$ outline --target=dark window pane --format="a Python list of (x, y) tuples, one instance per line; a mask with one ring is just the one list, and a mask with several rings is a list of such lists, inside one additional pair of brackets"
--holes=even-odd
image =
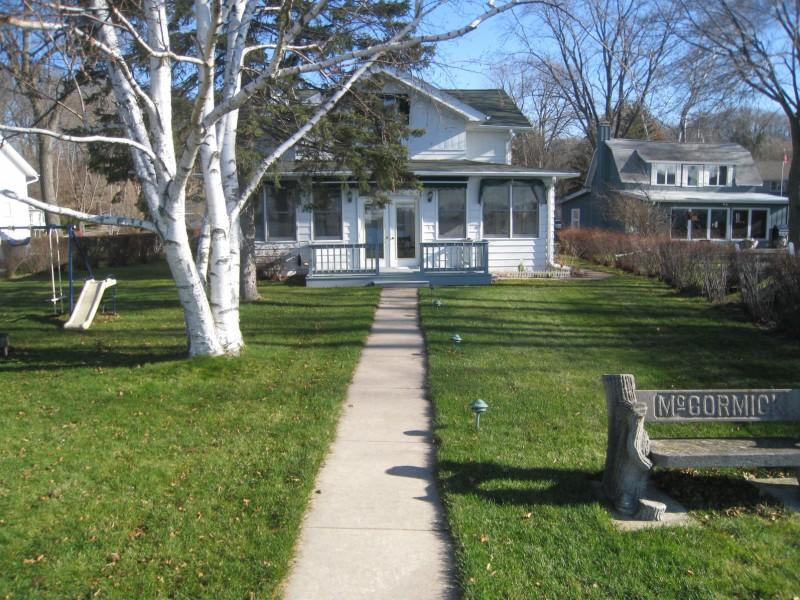
[(337, 184), (329, 186), (320, 186), (314, 190), (313, 217), (314, 240), (342, 240), (342, 206), (341, 189)]
[(715, 186), (718, 185), (719, 175), (719, 167), (715, 166), (708, 166), (708, 175), (709, 185)]
[(710, 225), (711, 239), (726, 239), (727, 235), (727, 221), (728, 211), (725, 209), (713, 209), (711, 212), (711, 223)]
[(535, 194), (534, 189), (532, 184), (520, 183), (514, 183), (512, 191), (513, 229), (513, 235), (520, 237), (538, 237), (539, 230), (538, 213), (538, 199)]
[(684, 167), (686, 170), (686, 186), (698, 186), (699, 182), (699, 165), (685, 165)]
[(753, 210), (751, 213), (751, 222), (750, 237), (756, 239), (767, 239), (767, 210)]
[(481, 199), (483, 211), (483, 232), (485, 237), (510, 237), (510, 229), (509, 182), (502, 182), (484, 181), (481, 193)]
[(684, 209), (672, 209), (671, 216), (671, 235), (673, 239), (688, 239), (688, 231), (689, 211)]
[(296, 188), (287, 186), (277, 189), (271, 187), (267, 201), (267, 227), (268, 239), (272, 241), (296, 241)]
[(703, 209), (704, 210), (696, 210), (690, 211), (691, 229), (691, 239), (696, 240), (701, 240), (708, 239), (708, 233), (707, 229), (708, 225), (708, 211)]
[(732, 239), (743, 239), (748, 237), (748, 210), (732, 210)]
[(437, 193), (438, 199), (438, 237), (446, 239), (462, 239), (466, 237), (466, 187), (454, 188), (439, 189)]
[(676, 181), (676, 177), (677, 167), (674, 165), (669, 165), (667, 168), (667, 185), (675, 185)]
[(258, 241), (265, 241), (265, 223), (264, 219), (265, 213), (265, 208), (266, 194), (262, 192), (257, 197), (254, 202), (254, 214), (253, 216), (255, 224), (255, 239)]
[(723, 186), (728, 184), (728, 166), (719, 166), (719, 176), (718, 185)]

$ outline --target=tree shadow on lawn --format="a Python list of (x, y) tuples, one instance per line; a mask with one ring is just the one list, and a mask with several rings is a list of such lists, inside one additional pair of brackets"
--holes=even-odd
[(111, 349), (105, 345), (90, 342), (83, 346), (51, 346), (44, 348), (12, 347), (9, 358), (0, 363), (0, 373), (36, 371), (55, 369), (83, 369), (89, 367), (105, 367), (109, 368), (126, 367), (130, 368), (143, 365), (186, 359), (186, 348), (174, 347), (167, 347), (134, 349), (130, 347)]
[(592, 504), (598, 502), (591, 490), (590, 479), (598, 476), (594, 472), (582, 470), (532, 467), (526, 468), (508, 466), (492, 462), (459, 462), (446, 460), (439, 463), (438, 470), (443, 493), (475, 495), (500, 505), (546, 505), (555, 506)]

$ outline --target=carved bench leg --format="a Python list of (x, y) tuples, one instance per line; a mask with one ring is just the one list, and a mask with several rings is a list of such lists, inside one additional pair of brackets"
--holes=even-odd
[(656, 507), (641, 503), (642, 495), (646, 489), (652, 464), (648, 457), (649, 451), (649, 438), (644, 428), (645, 406), (635, 402), (635, 381), (633, 375), (607, 375), (603, 377), (608, 411), (608, 440), (606, 461), (603, 479), (603, 490), (618, 512), (624, 515), (647, 520), (659, 520), (663, 514), (663, 505)]

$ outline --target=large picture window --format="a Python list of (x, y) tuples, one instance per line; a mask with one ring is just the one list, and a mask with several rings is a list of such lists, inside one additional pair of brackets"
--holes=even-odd
[(483, 209), (483, 236), (487, 238), (530, 238), (539, 236), (539, 206), (545, 196), (542, 184), (537, 181), (499, 181), (487, 180), (482, 183), (481, 196), (481, 201)]
[(671, 235), (672, 239), (689, 239), (689, 209), (672, 209), (671, 214)]
[(437, 192), (438, 214), (438, 237), (441, 239), (461, 239), (466, 238), (466, 186), (458, 186), (460, 187), (440, 188)]
[(315, 240), (341, 240), (343, 236), (342, 213), (342, 197), (341, 186), (337, 185), (323, 185), (315, 188), (313, 194), (313, 235)]
[(768, 210), (764, 209), (734, 209), (732, 220), (732, 235), (733, 239), (768, 239)]
[(268, 188), (266, 192), (266, 225), (267, 241), (296, 241), (296, 215), (298, 195), (298, 190), (296, 186), (287, 184), (279, 188), (273, 187)]
[(728, 209), (711, 209), (710, 213), (711, 217), (709, 230), (711, 239), (719, 240), (723, 240), (727, 238), (727, 233)]

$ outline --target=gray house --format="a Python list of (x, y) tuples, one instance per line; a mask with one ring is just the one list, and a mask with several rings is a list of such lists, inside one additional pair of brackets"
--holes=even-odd
[(768, 161), (757, 161), (757, 166), (763, 181), (762, 191), (775, 195), (785, 195), (788, 188), (789, 164), (779, 160), (772, 160)]
[(764, 192), (762, 179), (750, 153), (739, 144), (687, 144), (609, 138), (609, 125), (601, 123), (597, 135), (598, 144), (583, 188), (561, 200), (560, 205), (562, 223), (567, 227), (623, 228), (622, 224), (613, 219), (609, 206), (615, 199), (633, 199), (660, 207), (669, 217), (671, 238), (675, 239), (698, 240), (736, 240), (751, 239), (765, 241), (773, 239), (773, 228), (786, 224), (788, 216), (788, 198)]

